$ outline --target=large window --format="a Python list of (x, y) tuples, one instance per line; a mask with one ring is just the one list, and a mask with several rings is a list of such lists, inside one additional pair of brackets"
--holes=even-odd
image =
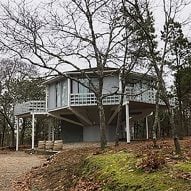
[(66, 106), (68, 103), (67, 104), (68, 100), (68, 87), (67, 80), (63, 81), (62, 80), (61, 87), (61, 98), (62, 106)]
[(60, 107), (61, 105), (61, 83), (59, 82), (55, 84), (57, 85), (55, 87), (56, 91), (56, 107)]
[(86, 84), (84, 85), (89, 86), (89, 82), (88, 79), (77, 79), (82, 83), (77, 82), (73, 80), (72, 79), (71, 88), (71, 93), (76, 94), (80, 93), (81, 94), (85, 94), (90, 92), (89, 89), (82, 85), (82, 84)]
[(80, 79), (80, 81), (82, 84), (79, 83), (78, 89), (78, 93), (83, 93), (81, 94), (89, 93), (89, 89), (82, 85), (83, 84), (87, 86), (89, 85), (89, 83), (87, 79)]

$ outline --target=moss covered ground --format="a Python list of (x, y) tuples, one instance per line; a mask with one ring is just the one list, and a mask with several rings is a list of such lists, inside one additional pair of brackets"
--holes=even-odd
[(92, 156), (87, 159), (85, 164), (83, 167), (83, 173), (84, 177), (88, 178), (90, 177), (94, 178), (94, 181), (99, 181), (103, 183), (100, 190), (109, 191), (127, 191), (125, 190), (132, 191), (136, 190), (141, 191), (162, 191), (166, 190), (181, 191), (191, 191), (191, 180), (185, 180), (182, 178), (177, 178), (176, 175), (179, 169), (187, 172), (191, 172), (191, 163), (188, 162), (184, 163), (178, 163), (175, 165), (166, 165), (152, 172), (146, 172), (136, 167), (138, 163), (139, 163), (141, 159), (136, 157), (132, 154), (125, 152), (118, 152), (116, 153), (107, 153), (100, 155)]
[(102, 151), (98, 148), (80, 148), (63, 151), (48, 159), (41, 167), (35, 168), (24, 176), (20, 177), (14, 184), (14, 190), (19, 191), (23, 190), (27, 191), (31, 190), (36, 191), (98, 191), (191, 191), (191, 138), (186, 139), (181, 141), (182, 154), (178, 156), (174, 153), (173, 140), (158, 141), (158, 148), (153, 148), (151, 141), (135, 142), (128, 144), (122, 143), (117, 147), (112, 146)]

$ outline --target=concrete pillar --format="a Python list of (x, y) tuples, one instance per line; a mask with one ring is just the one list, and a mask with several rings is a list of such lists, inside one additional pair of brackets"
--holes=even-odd
[(19, 149), (19, 118), (17, 118), (16, 123), (16, 151), (20, 150)]
[(126, 131), (127, 139), (127, 143), (130, 143), (130, 131), (129, 118), (129, 103), (127, 103), (126, 106)]
[(35, 117), (33, 112), (32, 115), (32, 151), (34, 148), (34, 135), (35, 121)]
[(146, 127), (146, 139), (149, 139), (149, 132), (148, 123), (148, 119), (147, 115), (145, 119)]

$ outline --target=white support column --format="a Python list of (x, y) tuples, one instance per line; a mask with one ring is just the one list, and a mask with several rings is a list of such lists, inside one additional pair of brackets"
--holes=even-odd
[(32, 149), (34, 149), (34, 135), (35, 121), (35, 117), (33, 112), (32, 115)]
[(16, 151), (20, 150), (19, 149), (19, 118), (17, 118), (16, 125)]
[(71, 86), (71, 79), (68, 78), (68, 106), (70, 106), (70, 100)]
[(146, 139), (149, 139), (149, 134), (148, 123), (148, 119), (147, 115), (145, 119), (146, 127)]
[(48, 110), (48, 86), (46, 86), (46, 113)]
[(126, 106), (126, 131), (127, 139), (127, 143), (130, 143), (130, 131), (129, 118), (129, 103), (127, 103)]

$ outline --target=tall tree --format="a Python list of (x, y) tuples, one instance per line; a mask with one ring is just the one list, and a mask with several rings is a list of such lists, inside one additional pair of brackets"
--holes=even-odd
[[(113, 94), (117, 91), (115, 90), (103, 96), (103, 84), (104, 78), (109, 74), (104, 72), (105, 68), (111, 65), (115, 65), (122, 66), (124, 54), (120, 50), (125, 41), (123, 35), (126, 27), (124, 23), (121, 23), (121, 13), (119, 10), (122, 6), (121, 1), (103, 0), (104, 1), (94, 0), (73, 0), (71, 1), (52, 1), (48, 4), (39, 5), (38, 8), (31, 8), (31, 4), (24, 1), (18, 4), (13, 1), (7, 5), (3, 4), (2, 5), (3, 12), (1, 22), (1, 36), (0, 43), (4, 51), (12, 52), (24, 60), (28, 61), (34, 65), (37, 65), (56, 72), (59, 76), (64, 76), (78, 82), (83, 86), (87, 88), (96, 95), (98, 113), (100, 121), (101, 147), (103, 148), (107, 145), (106, 134), (106, 128), (105, 113), (103, 103), (103, 99), (109, 95)], [(63, 65), (79, 71), (82, 77), (87, 79), (85, 84), (84, 81), (74, 78), (63, 73)], [(96, 84), (92, 81), (91, 74), (85, 70), (82, 69), (82, 64), (92, 70), (94, 76), (97, 80)]]
[[(164, 15), (164, 30), (162, 33), (162, 38), (163, 42), (160, 49), (156, 46), (156, 36), (154, 32), (155, 31), (150, 31), (150, 26), (148, 26), (146, 21), (143, 16), (145, 9), (148, 10), (150, 9), (149, 4), (150, 3), (146, 0), (142, 1), (136, 0), (133, 1), (125, 0), (125, 4), (124, 15), (129, 17), (130, 16), (136, 21), (147, 43), (148, 51), (149, 55), (148, 57), (150, 61), (150, 65), (154, 70), (157, 77), (158, 82), (160, 91), (161, 99), (165, 102), (170, 120), (170, 124), (172, 129), (176, 153), (180, 153), (181, 152), (180, 145), (178, 139), (177, 130), (175, 126), (174, 119), (174, 113), (168, 94), (167, 87), (164, 80), (165, 67), (166, 67), (169, 60), (167, 52), (168, 53), (169, 51), (168, 46), (170, 42), (169, 41), (169, 35), (170, 35), (172, 31), (170, 30), (171, 24), (171, 19), (176, 17), (176, 16), (178, 12), (184, 4), (184, 2), (182, 1), (176, 1), (170, 0), (169, 2), (163, 1)], [(132, 15), (131, 14), (126, 7), (129, 7), (127, 6), (132, 6), (136, 11), (137, 12), (137, 16), (136, 18)], [(166, 5), (168, 4), (169, 6)]]
[(0, 114), (2, 117), (4, 122), (3, 125), (3, 137), (5, 132), (6, 131), (10, 131), (11, 133), (11, 145), (15, 145), (14, 137), (14, 133), (15, 129), (14, 124), (14, 114), (13, 114), (15, 103), (19, 100), (17, 96), (19, 96), (21, 92), (17, 91), (20, 90), (15, 91), (19, 81), (23, 80), (30, 77), (30, 75), (35, 75), (36, 73), (35, 67), (25, 63), (18, 60), (2, 59), (0, 62), (0, 75), (1, 81), (0, 102)]
[[(175, 73), (175, 93), (177, 98), (178, 104), (178, 108), (179, 124), (178, 122), (179, 128), (179, 136), (181, 136), (182, 138), (181, 132), (183, 132), (183, 125), (184, 127), (183, 120), (183, 100), (184, 91), (181, 86), (182, 86), (181, 81), (183, 69), (188, 67), (190, 66), (191, 50), (190, 52), (191, 44), (188, 39), (187, 39), (183, 33), (182, 29), (182, 25), (178, 22), (174, 21), (173, 17), (172, 19), (169, 20), (169, 29), (167, 30), (171, 31), (169, 34), (169, 45), (168, 43), (169, 49), (169, 66), (171, 70)], [(166, 29), (165, 28), (163, 35), (165, 35), (166, 31)]]

